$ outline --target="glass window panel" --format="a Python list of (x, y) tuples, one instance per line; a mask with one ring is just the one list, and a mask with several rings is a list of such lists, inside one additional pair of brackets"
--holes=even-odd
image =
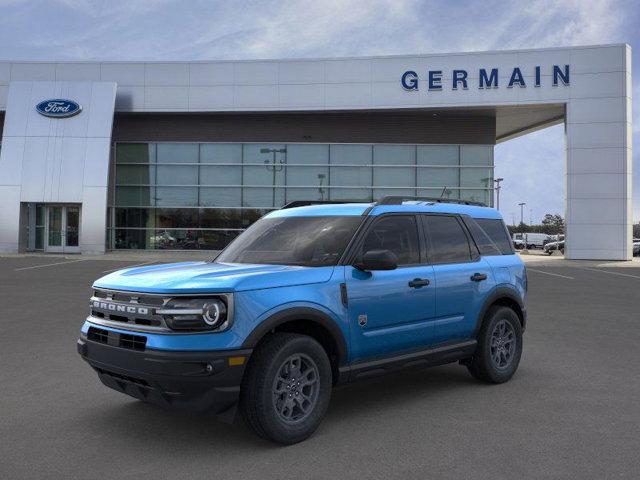
[(247, 225), (243, 221), (243, 214), (244, 210), (238, 209), (199, 209), (199, 227), (204, 228), (216, 228), (239, 229), (245, 228)]
[(115, 208), (115, 227), (124, 227), (151, 228), (155, 226), (154, 219), (153, 210), (140, 208)]
[(493, 168), (461, 168), (460, 174), (462, 187), (469, 187), (492, 188), (493, 184)]
[(195, 143), (159, 143), (157, 146), (157, 163), (198, 163), (199, 149), (199, 145)]
[[(284, 145), (267, 144), (245, 144), (244, 148), (243, 169), (243, 184), (248, 185), (284, 185), (285, 181), (284, 163), (287, 161), (286, 154), (281, 152), (275, 152), (275, 167), (274, 164), (274, 153), (270, 152), (260, 152), (264, 149), (271, 150), (280, 150), (284, 149)], [(257, 165), (245, 165), (247, 164), (259, 164)]]
[(44, 248), (44, 227), (42, 226), (36, 226), (35, 231), (35, 249), (38, 250), (43, 250)]
[(171, 165), (157, 165), (156, 185), (198, 185), (198, 166), (191, 166), (187, 165), (183, 166)]
[(45, 207), (42, 205), (36, 205), (35, 225), (38, 226), (44, 226), (45, 224)]
[(116, 143), (116, 163), (155, 163), (156, 149), (156, 144), (140, 143)]
[(242, 163), (242, 144), (200, 144), (200, 163), (208, 163), (225, 164), (229, 163), (240, 164)]
[(372, 193), (371, 189), (365, 189), (363, 188), (359, 189), (337, 188), (330, 189), (331, 200), (345, 200), (363, 202), (361, 201), (368, 202), (372, 201)]
[(243, 206), (250, 207), (259, 208), (280, 207), (284, 205), (285, 196), (284, 195), (284, 188), (276, 188), (274, 193), (274, 189), (270, 187), (264, 188), (243, 188)]
[(374, 156), (374, 165), (409, 165), (406, 167), (374, 167), (374, 173), (373, 177), (375, 186), (395, 186), (410, 187), (415, 186), (415, 147), (404, 145), (375, 145), (373, 150)]
[(195, 228), (198, 224), (198, 209), (155, 209), (155, 216), (156, 228)]
[(242, 202), (242, 188), (211, 187), (200, 187), (200, 206), (210, 206), (239, 207)]
[(485, 205), (492, 206), (492, 199), (491, 190), (482, 190), (468, 189), (460, 190), (460, 198), (464, 200), (469, 200), (471, 201), (484, 203)]
[(446, 189), (440, 188), (436, 189), (418, 189), (418, 196), (427, 197), (439, 198), (452, 199), (459, 199), (459, 192), (457, 189), (449, 188)]
[(361, 255), (372, 250), (388, 250), (395, 254), (398, 260), (398, 265), (405, 265), (416, 264), (420, 262), (418, 232), (415, 217), (411, 216), (390, 216), (376, 221), (368, 232), (364, 239), (361, 251)]
[(386, 189), (376, 188), (373, 192), (373, 196), (376, 201), (386, 196), (415, 196), (415, 189), (411, 188), (407, 188), (403, 189), (399, 188), (391, 189)]
[(329, 193), (327, 188), (288, 188), (286, 194), (287, 192), (287, 202), (299, 200), (328, 200), (328, 193)]
[(417, 172), (418, 184), (419, 187), (438, 187), (442, 188), (447, 187), (459, 187), (459, 168), (419, 168)]
[(471, 261), (471, 252), (469, 243), (466, 235), (462, 227), (457, 218), (450, 216), (443, 216), (429, 215), (424, 217), (426, 221), (426, 225), (430, 239), (430, 247), (429, 256), (433, 264), (454, 263), (465, 263)]
[(187, 207), (192, 206), (198, 206), (198, 187), (157, 187), (156, 190), (155, 205), (172, 207), (181, 206)]
[(200, 185), (236, 185), (240, 186), (242, 183), (242, 166), (200, 166)]
[(118, 229), (114, 229), (112, 234), (114, 239), (114, 248), (119, 249), (149, 249), (151, 244), (150, 237), (154, 234), (154, 230), (138, 230)]
[(155, 183), (155, 165), (120, 165), (116, 167), (116, 185), (151, 185)]
[(115, 192), (115, 202), (116, 206), (152, 206), (154, 201), (153, 196), (155, 192), (155, 187), (139, 187), (117, 186)]
[(459, 146), (455, 145), (419, 145), (417, 148), (417, 165), (459, 165)]
[(493, 146), (464, 145), (460, 147), (461, 149), (461, 165), (493, 165)]
[[(330, 145), (330, 182), (332, 186), (351, 187), (367, 186), (368, 187), (372, 186), (372, 169), (370, 165), (373, 163), (373, 149), (371, 145)], [(329, 190), (330, 200), (356, 200), (371, 201), (372, 197), (372, 192), (370, 188), (333, 188)], [(352, 165), (350, 166), (336, 166), (338, 165)]]
[[(288, 167), (287, 165), (286, 179), (287, 185), (294, 186), (317, 186), (317, 188), (291, 188), (287, 190), (287, 201), (300, 200), (328, 200), (329, 193), (326, 187), (328, 180), (328, 161), (329, 149), (328, 145), (288, 145), (287, 149)], [(309, 166), (290, 166), (293, 164), (309, 164)]]
[(371, 165), (373, 162), (373, 149), (371, 145), (350, 145), (337, 144), (333, 145), (330, 145), (330, 162), (332, 166), (337, 165)]

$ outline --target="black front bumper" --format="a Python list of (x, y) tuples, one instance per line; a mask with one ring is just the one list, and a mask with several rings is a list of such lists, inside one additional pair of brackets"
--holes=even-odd
[[(78, 353), (94, 368), (103, 384), (118, 391), (148, 402), (163, 406), (217, 414), (225, 412), (236, 404), (239, 396), (241, 382), (245, 368), (251, 353), (251, 349), (197, 352), (181, 351), (135, 350), (113, 346), (89, 340), (83, 335), (77, 342)], [(230, 363), (239, 363), (235, 357), (244, 357), (244, 364), (231, 366)], [(235, 362), (229, 362), (229, 357), (234, 357)]]

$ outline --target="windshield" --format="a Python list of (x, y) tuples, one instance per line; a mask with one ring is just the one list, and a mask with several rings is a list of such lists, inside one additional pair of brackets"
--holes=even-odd
[(362, 220), (360, 216), (314, 216), (312, 217), (285, 217), (263, 218), (257, 221), (228, 246), (214, 261), (221, 263), (240, 263), (314, 266), (335, 266)]

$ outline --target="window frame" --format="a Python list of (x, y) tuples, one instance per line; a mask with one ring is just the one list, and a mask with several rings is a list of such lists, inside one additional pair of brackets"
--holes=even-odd
[(425, 265), (429, 265), (426, 254), (426, 245), (422, 230), (421, 222), (415, 212), (390, 212), (367, 217), (368, 221), (363, 223), (360, 229), (356, 231), (353, 241), (347, 248), (345, 252), (344, 259), (337, 264), (340, 265), (348, 265), (353, 266), (357, 261), (367, 235), (374, 226), (379, 222), (389, 217), (394, 216), (412, 217), (415, 223), (419, 254), (418, 263), (400, 264), (396, 268), (404, 268)]
[[(425, 240), (427, 244), (427, 250), (429, 258), (429, 264), (433, 266), (442, 265), (467, 264), (479, 262), (482, 256), (478, 248), (463, 219), (463, 215), (458, 214), (438, 213), (423, 213), (419, 215), (421, 217), (420, 222), (423, 228)], [(457, 221), (466, 237), (469, 248), (469, 260), (465, 262), (435, 262), (433, 256), (434, 249), (431, 234), (427, 224), (427, 217), (452, 217)]]

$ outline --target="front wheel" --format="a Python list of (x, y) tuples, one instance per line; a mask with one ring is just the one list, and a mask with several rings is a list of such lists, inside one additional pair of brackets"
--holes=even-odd
[(487, 313), (477, 338), (478, 344), (475, 352), (467, 367), (473, 377), (491, 383), (503, 383), (509, 380), (517, 370), (521, 356), (523, 343), (522, 336), (522, 327), (518, 316), (511, 308), (503, 306), (494, 306)]
[(281, 444), (292, 444), (304, 440), (314, 433), (324, 416), (329, 404), (332, 385), (332, 373), (329, 360), (323, 347), (315, 340), (308, 336), (290, 333), (276, 333), (271, 335), (260, 344), (252, 356), (241, 387), (240, 408), (245, 421), (251, 429), (261, 437)]

